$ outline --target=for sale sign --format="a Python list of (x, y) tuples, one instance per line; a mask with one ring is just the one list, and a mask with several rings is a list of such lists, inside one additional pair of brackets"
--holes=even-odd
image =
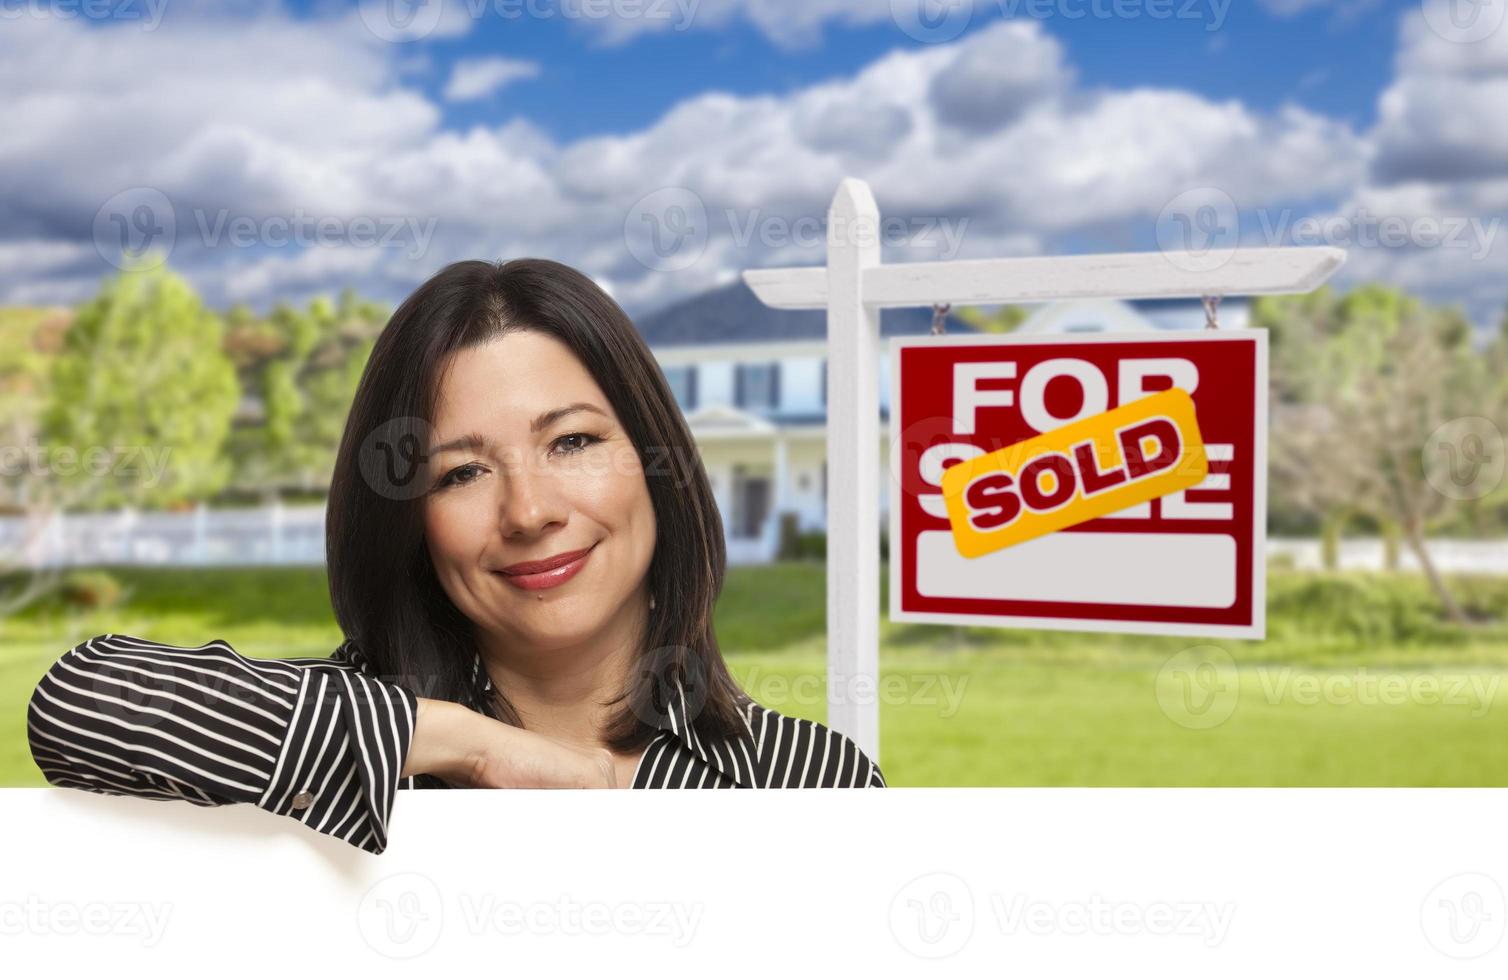
[(1264, 331), (1240, 329), (1185, 333), (922, 337), (892, 339), (891, 460), (900, 487), (890, 508), (892, 620), (1132, 633), (1260, 638), (1264, 636), (1267, 339)]

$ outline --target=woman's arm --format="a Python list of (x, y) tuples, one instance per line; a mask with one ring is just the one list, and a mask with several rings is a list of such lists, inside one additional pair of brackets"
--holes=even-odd
[(248, 802), (377, 854), (386, 848), (387, 824), (400, 771), (412, 740), (416, 698), (402, 687), (364, 674), (344, 643), (332, 659), (266, 660), (244, 657), (221, 639), (196, 647), (179, 647), (121, 634), (103, 634), (65, 652), (38, 683), (28, 706), (28, 737), (33, 758), (51, 784), (108, 794), (184, 800), (203, 806)]
[(474, 788), (615, 788), (613, 756), (607, 749), (587, 750), (507, 724), (451, 702), (418, 698), (416, 730), (401, 776), (423, 773), (439, 776), (451, 783)]
[(364, 657), (347, 641), (330, 658), (260, 659), (244, 657), (221, 639), (191, 649), (119, 634), (103, 634), (67, 651), (39, 681), (28, 706), (28, 735), (33, 758), (51, 784), (109, 794), (187, 801), (204, 806), (248, 802), (377, 854), (384, 850), (395, 789), (424, 773), (467, 787), (570, 787), (614, 785), (610, 753), (584, 751), (508, 725), (451, 702), (418, 698), (400, 686), (370, 675)]

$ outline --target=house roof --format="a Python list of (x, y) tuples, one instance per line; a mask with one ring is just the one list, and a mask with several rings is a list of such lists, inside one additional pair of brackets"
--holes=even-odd
[[(1205, 315), (1201, 302), (1193, 299), (1138, 299), (1124, 302), (1141, 316), (1147, 319), (1158, 329), (1179, 330), (1204, 329)], [(1224, 298), (1218, 309), (1218, 321), (1224, 328), (1243, 328), (1250, 325), (1250, 301), (1248, 297), (1233, 296)]]
[(725, 404), (711, 404), (694, 409), (684, 415), (688, 424), (695, 435), (762, 434), (774, 433), (775, 427), (770, 421), (756, 414)]
[[(661, 347), (826, 339), (826, 313), (822, 310), (783, 310), (770, 307), (761, 302), (741, 280), (686, 299), (659, 311), (639, 318), (635, 324), (650, 347)], [(881, 336), (926, 334), (930, 331), (932, 312), (925, 308), (886, 309), (881, 318)], [(944, 328), (950, 332), (977, 333), (972, 327), (950, 314)]]

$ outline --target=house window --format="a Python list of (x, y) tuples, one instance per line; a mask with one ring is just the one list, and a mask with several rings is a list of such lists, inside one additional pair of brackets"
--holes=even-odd
[(735, 375), (735, 403), (739, 408), (774, 409), (779, 405), (779, 366), (778, 361), (760, 364), (737, 364)]
[(827, 402), (827, 358), (822, 358), (819, 369), (820, 379), (820, 401), (821, 405), (826, 406)]
[(683, 410), (691, 410), (696, 407), (697, 391), (697, 377), (695, 364), (664, 368), (664, 373), (676, 400)]

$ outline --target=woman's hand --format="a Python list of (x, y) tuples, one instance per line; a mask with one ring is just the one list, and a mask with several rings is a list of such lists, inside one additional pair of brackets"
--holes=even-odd
[(419, 698), (413, 739), (401, 776), (427, 773), (468, 788), (617, 788), (613, 755), (607, 749), (583, 749), (565, 742), (504, 723), (449, 701)]

